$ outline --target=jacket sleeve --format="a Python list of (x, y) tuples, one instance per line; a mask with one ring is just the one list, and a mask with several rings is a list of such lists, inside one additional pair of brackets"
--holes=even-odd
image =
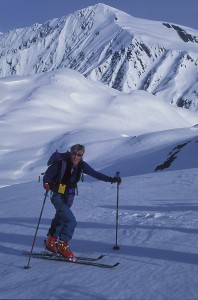
[(111, 182), (111, 180), (112, 178), (108, 176), (93, 169), (90, 165), (85, 162), (83, 162), (83, 171), (84, 173), (93, 177), (99, 180), (107, 182)]

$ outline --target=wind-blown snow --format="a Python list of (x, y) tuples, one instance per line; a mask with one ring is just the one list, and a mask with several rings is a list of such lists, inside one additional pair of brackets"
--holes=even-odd
[[(0, 248), (1, 278), (0, 287), (2, 299), (132, 299), (137, 300), (156, 299), (196, 299), (198, 291), (197, 282), (198, 264), (197, 243), (198, 221), (197, 213), (198, 149), (198, 113), (171, 106), (164, 98), (152, 95), (144, 91), (136, 91), (126, 94), (86, 79), (75, 71), (66, 69), (29, 76), (12, 76), (0, 80), (0, 165), (1, 231)], [(119, 193), (119, 220), (118, 243), (121, 248), (118, 252), (111, 249), (115, 244), (116, 201), (116, 185), (92, 180), (85, 176), (85, 183), (79, 183), (79, 194), (76, 198), (72, 209), (78, 221), (78, 225), (70, 246), (76, 255), (96, 256), (100, 254), (105, 254), (104, 262), (121, 262), (115, 270), (109, 270), (58, 262), (49, 262), (32, 258), (30, 270), (24, 270), (28, 257), (23, 254), (31, 248), (44, 196), (44, 191), (37, 178), (46, 168), (46, 163), (51, 153), (56, 150), (67, 151), (73, 143), (84, 143), (86, 150), (84, 159), (92, 166), (112, 177), (117, 170), (121, 172), (122, 182)], [(54, 210), (48, 197), (43, 213), (34, 250), (43, 251), (43, 244)]]

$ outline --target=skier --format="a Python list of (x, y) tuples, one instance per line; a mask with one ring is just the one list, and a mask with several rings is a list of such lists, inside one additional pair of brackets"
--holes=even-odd
[(74, 258), (74, 255), (71, 250), (68, 243), (72, 238), (75, 228), (77, 224), (75, 217), (70, 208), (72, 206), (75, 195), (75, 191), (77, 183), (80, 179), (82, 173), (84, 173), (102, 181), (121, 184), (121, 178), (116, 176), (114, 177), (110, 177), (102, 173), (96, 171), (92, 168), (83, 160), (83, 156), (85, 151), (85, 146), (78, 144), (73, 145), (64, 160), (65, 165), (64, 172), (62, 169), (63, 161), (59, 160), (49, 167), (46, 172), (43, 178), (43, 186), (47, 191), (51, 190), (52, 192), (51, 201), (54, 206), (56, 210), (55, 216), (51, 222), (51, 226), (48, 232), (48, 237), (45, 241), (46, 248), (52, 252), (59, 253), (64, 256), (70, 259)]

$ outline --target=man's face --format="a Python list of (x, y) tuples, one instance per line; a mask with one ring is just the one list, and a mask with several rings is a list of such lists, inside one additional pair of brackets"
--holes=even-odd
[(84, 153), (82, 152), (84, 151), (78, 151), (72, 150), (71, 153), (71, 161), (73, 165), (73, 166), (77, 166), (79, 162), (80, 162), (82, 158)]

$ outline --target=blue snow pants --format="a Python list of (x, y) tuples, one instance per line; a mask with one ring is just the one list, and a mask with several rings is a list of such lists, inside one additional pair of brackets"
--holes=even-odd
[(56, 210), (55, 216), (51, 223), (51, 226), (49, 230), (50, 235), (54, 237), (58, 238), (63, 241), (69, 241), (72, 237), (74, 233), (75, 228), (77, 224), (75, 217), (72, 212), (69, 205), (66, 203), (74, 200), (70, 197), (75, 197), (73, 195), (68, 196), (71, 199), (67, 199), (67, 197), (58, 193), (53, 193), (51, 199), (51, 201), (54, 206)]

